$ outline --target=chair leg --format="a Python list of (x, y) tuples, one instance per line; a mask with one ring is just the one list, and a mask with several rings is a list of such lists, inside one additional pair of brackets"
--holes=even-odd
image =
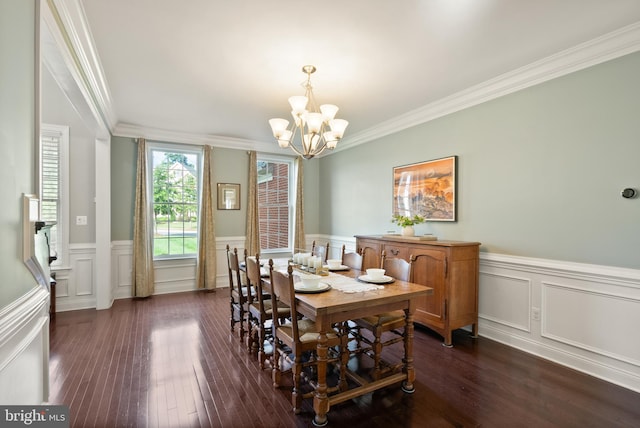
[[(274, 349), (273, 360), (272, 377), (273, 387), (277, 389), (280, 385), (281, 375), (281, 370), (280, 366), (282, 361), (280, 361), (281, 357), (280, 353)], [(274, 343), (274, 347), (276, 346)]]
[(243, 342), (244, 340), (245, 329), (244, 326), (244, 320), (245, 316), (243, 308), (241, 307), (239, 310), (239, 314), (240, 332), (239, 330), (240, 341)]
[(348, 321), (341, 324), (340, 329), (341, 338), (340, 353), (341, 361), (340, 365), (339, 380), (339, 387), (340, 391), (346, 391), (348, 387), (347, 383), (346, 372), (347, 366), (349, 362), (350, 354), (350, 350), (348, 349), (349, 341), (349, 328)]
[(374, 359), (373, 378), (374, 380), (378, 380), (380, 378), (381, 370), (381, 359), (382, 345), (381, 338), (382, 332), (377, 328), (374, 333), (375, 339), (373, 345)]
[(257, 333), (257, 342), (258, 340), (257, 348), (257, 352), (260, 370), (264, 369), (266, 357), (265, 353), (264, 344), (266, 337), (264, 325), (261, 323), (259, 326)]
[(301, 410), (302, 396), (300, 392), (300, 386), (301, 372), (302, 366), (300, 362), (300, 356), (296, 354), (294, 363), (292, 369), (293, 377), (293, 381), (292, 400), (293, 410), (295, 414), (299, 414)]
[(234, 308), (233, 303), (230, 303), (230, 330), (233, 335), (234, 331), (235, 321), (234, 312)]

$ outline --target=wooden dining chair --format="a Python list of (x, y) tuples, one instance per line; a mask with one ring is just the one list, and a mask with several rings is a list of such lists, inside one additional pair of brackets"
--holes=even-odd
[[(383, 348), (394, 344), (403, 341), (404, 337), (405, 315), (404, 310), (398, 310), (353, 320), (358, 329), (358, 339), (368, 344), (370, 348), (364, 351), (374, 359), (373, 376), (374, 379), (379, 379), (383, 373), (388, 370), (394, 370), (402, 364), (400, 363), (383, 369), (381, 356)], [(381, 267), (386, 270), (384, 274), (400, 281), (410, 281), (412, 277), (412, 272), (414, 256), (412, 255), (409, 262), (403, 259), (387, 257), (383, 250), (381, 258)], [(363, 329), (370, 331), (374, 339), (372, 340), (361, 334)], [(392, 337), (383, 341), (383, 333), (391, 333)]]
[(363, 258), (361, 253), (357, 252), (352, 252), (346, 253), (346, 246), (343, 244), (341, 254), (341, 264), (349, 267), (356, 270), (362, 270)]
[[(271, 326), (274, 314), (273, 307), (273, 302), (271, 298), (271, 288), (263, 283), (259, 255), (257, 254), (253, 257), (248, 257), (245, 249), (245, 261), (248, 283), (256, 290), (255, 297), (249, 295), (249, 322), (250, 326), (249, 343), (250, 352), (258, 357), (260, 370), (264, 369), (265, 363), (267, 359), (267, 355), (265, 351), (265, 341), (272, 342)], [(276, 317), (283, 321), (290, 316), (290, 308), (282, 303), (278, 303), (276, 309)]]
[(231, 250), (228, 244), (226, 247), (227, 255), (230, 294), (230, 306), (231, 318), (230, 316), (231, 331), (233, 334), (236, 322), (240, 324), (239, 336), (241, 341), (244, 342), (245, 334), (249, 332), (248, 315), (248, 308), (249, 296), (252, 289), (249, 285), (246, 280), (243, 280), (240, 267), (237, 248)]
[[(295, 413), (300, 413), (302, 399), (312, 397), (314, 393), (313, 389), (304, 393), (301, 389), (303, 379), (309, 381), (313, 374), (313, 370), (304, 373), (304, 369), (314, 366), (316, 362), (315, 353), (318, 341), (318, 329), (313, 321), (302, 317), (297, 310), (292, 266), (288, 266), (287, 273), (281, 272), (273, 269), (273, 261), (269, 260), (269, 268), (273, 299), (290, 307), (291, 315), (287, 322), (283, 323), (277, 317), (273, 317), (274, 347), (274, 361), (272, 375), (274, 387), (279, 387), (284, 364), (290, 364), (293, 377), (292, 406)], [(339, 377), (336, 385), (328, 387), (327, 394), (346, 389), (346, 367), (349, 356), (347, 352), (341, 352), (344, 347), (343, 338), (336, 333), (327, 333), (328, 359), (328, 364), (336, 364), (339, 369)]]
[[(311, 255), (313, 256), (317, 256), (321, 255), (322, 257), (322, 262), (325, 264), (328, 258), (330, 248), (330, 244), (328, 241), (324, 247), (316, 247), (316, 244), (315, 239), (312, 243)], [(320, 253), (325, 253), (323, 254)]]

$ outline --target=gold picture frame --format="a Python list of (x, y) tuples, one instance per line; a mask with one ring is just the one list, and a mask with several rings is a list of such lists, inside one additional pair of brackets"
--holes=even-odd
[(453, 222), (457, 221), (457, 155), (438, 159), (393, 168), (393, 214), (408, 216), (420, 215), (428, 221), (434, 221)]
[(217, 196), (217, 210), (240, 210), (240, 184), (230, 183), (217, 183)]

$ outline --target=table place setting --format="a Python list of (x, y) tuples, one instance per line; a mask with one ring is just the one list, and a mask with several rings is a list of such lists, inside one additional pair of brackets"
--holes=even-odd
[(385, 286), (369, 283), (364, 283), (353, 278), (337, 274), (330, 273), (328, 277), (323, 278), (321, 282), (329, 284), (332, 288), (345, 293), (354, 293), (377, 290), (383, 289)]
[(328, 258), (327, 263), (325, 266), (330, 272), (341, 271), (345, 271), (350, 269), (350, 267), (342, 264), (342, 260), (338, 259), (329, 259)]
[(374, 284), (385, 284), (394, 283), (394, 277), (384, 275), (385, 273), (385, 269), (370, 268), (366, 270), (367, 274), (365, 275), (358, 276), (357, 280), (361, 281)]

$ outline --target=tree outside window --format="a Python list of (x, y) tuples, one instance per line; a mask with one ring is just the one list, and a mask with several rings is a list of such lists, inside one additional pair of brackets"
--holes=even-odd
[(153, 242), (155, 258), (197, 255), (197, 251), (199, 175), (200, 154), (195, 152), (152, 148), (151, 152), (153, 177), (152, 182), (154, 229)]

